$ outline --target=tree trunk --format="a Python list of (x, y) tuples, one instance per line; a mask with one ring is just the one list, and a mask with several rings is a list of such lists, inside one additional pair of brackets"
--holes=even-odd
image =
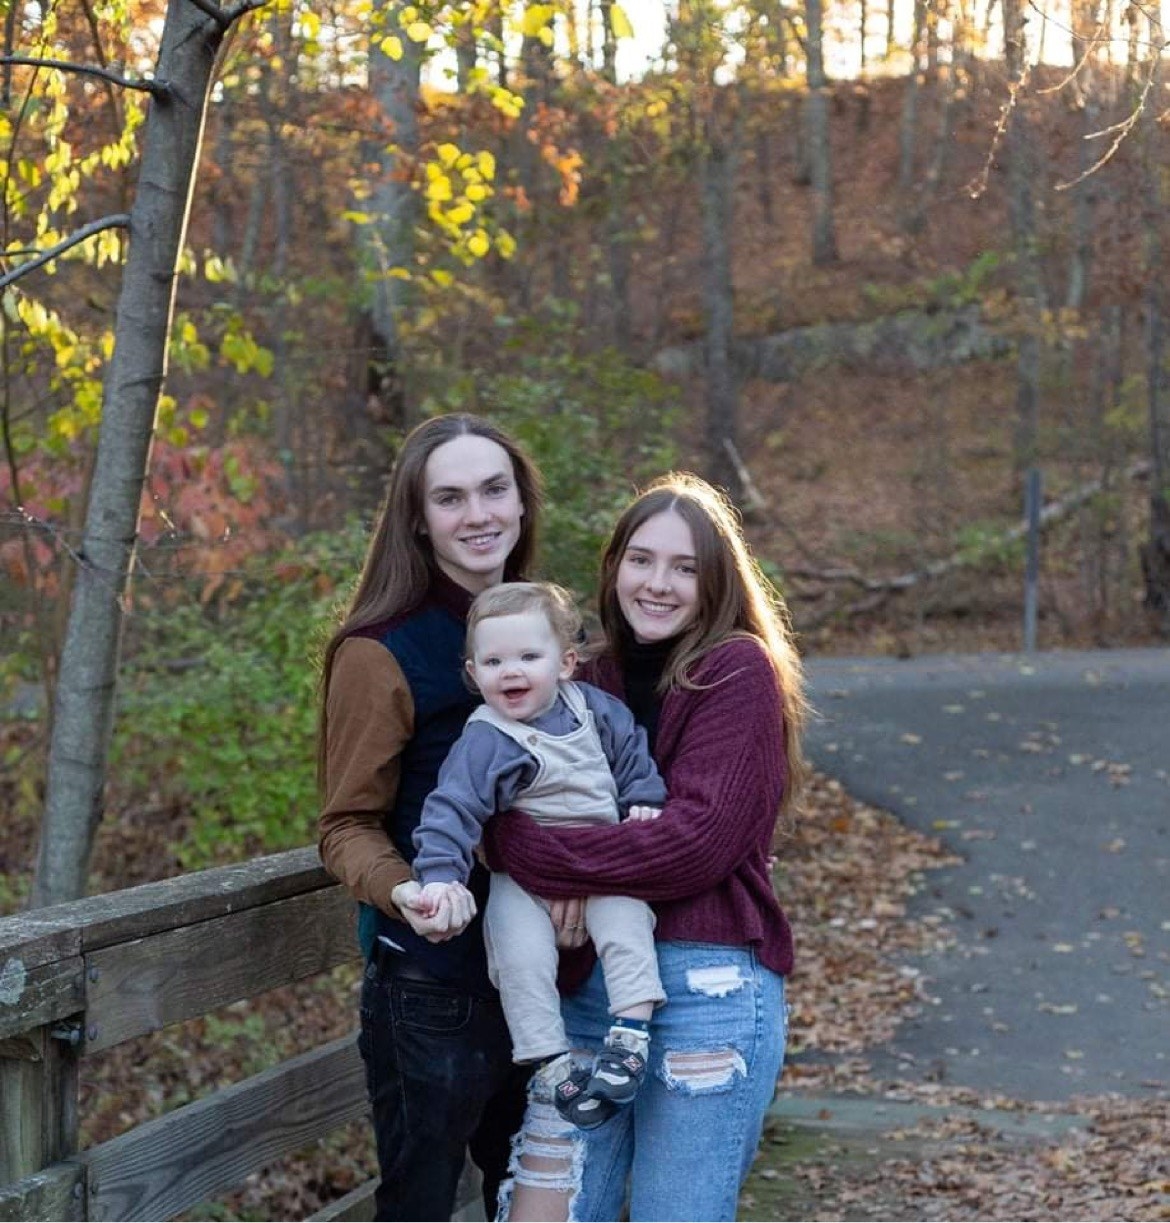
[(507, 57), (505, 49), (505, 32), (504, 9), (502, 5), (491, 5), (485, 23), (487, 29), (491, 32), (496, 49), (496, 82), (500, 88), (509, 89), (509, 71)]
[(902, 200), (901, 227), (909, 234), (919, 233), (925, 226), (930, 208), (936, 198), (954, 146), (960, 95), (960, 78), (970, 79), (970, 73), (960, 46), (958, 30), (956, 30), (956, 41), (952, 48), (951, 59), (945, 70), (945, 77), (941, 77), (944, 97), (933, 151), (921, 183)]
[(631, 300), (631, 250), (632, 238), (627, 217), (629, 186), (627, 175), (629, 166), (628, 141), (620, 135), (609, 144), (609, 151), (605, 158), (608, 163), (606, 174), (607, 191), (605, 229), (612, 298), (613, 341), (618, 350), (629, 353), (633, 343), (633, 322)]
[(707, 397), (706, 438), (708, 469), (713, 482), (725, 488), (735, 501), (744, 495), (731, 455), (738, 446), (738, 391), (732, 360), (734, 321), (731, 238), (733, 221), (732, 211), (738, 127), (730, 137), (721, 130), (718, 115), (709, 120), (700, 155), (702, 219), (701, 289), (705, 320), (705, 356)]
[(678, 277), (677, 270), (680, 257), (678, 239), (681, 218), (683, 210), (681, 206), (668, 209), (661, 232), (661, 238), (658, 244), (659, 255), (656, 261), (658, 269), (658, 288), (654, 295), (654, 315), (651, 332), (651, 348), (659, 348), (664, 341), (668, 323), (668, 304), (673, 297)]
[(898, 189), (903, 198), (909, 197), (914, 187), (914, 170), (918, 120), (918, 109), (921, 84), (921, 58), (926, 12), (925, 0), (914, 0), (914, 22), (911, 46), (911, 63), (904, 94), (899, 139)]
[[(1149, 63), (1152, 85), (1142, 118), (1142, 144), (1145, 184), (1144, 226), (1147, 399), (1151, 461), (1148, 538), (1141, 550), (1145, 604), (1162, 636), (1170, 638), (1170, 411), (1166, 371), (1166, 295), (1164, 285), (1164, 247), (1161, 228), (1165, 211), (1162, 166), (1157, 156), (1159, 134), (1157, 108), (1149, 99), (1160, 97), (1160, 58)], [(1149, 45), (1160, 50), (1163, 40), (1162, 27), (1154, 9), (1149, 18)]]
[[(1084, 305), (1089, 286), (1095, 243), (1095, 219), (1099, 176), (1093, 172), (1074, 186), (1073, 213), (1071, 223), (1071, 250), (1066, 291), (1066, 305), (1070, 310), (1079, 311)], [(1079, 173), (1088, 171), (1094, 159), (1094, 147), (1090, 142), (1090, 135), (1099, 130), (1099, 108), (1087, 100), (1083, 110), (1083, 134), (1079, 154)]]
[[(1097, 56), (1089, 50), (1097, 27), (1099, 0), (1076, 0), (1073, 5), (1073, 56), (1080, 69), (1073, 82), (1082, 117), (1082, 139), (1080, 143), (1079, 172), (1084, 175), (1092, 165), (1097, 154), (1091, 139), (1092, 134), (1099, 130), (1101, 114), (1095, 68)], [(1088, 288), (1095, 243), (1095, 217), (1100, 175), (1090, 174), (1074, 186), (1073, 212), (1071, 226), (1071, 252), (1065, 301), (1069, 309), (1079, 311), (1084, 304)]]
[[(569, 252), (562, 230), (562, 211), (557, 202), (558, 192), (552, 180), (552, 171), (539, 152), (539, 142), (530, 138), (542, 109), (554, 106), (557, 84), (553, 50), (538, 37), (526, 36), (521, 41), (521, 63), (525, 78), (524, 91), (525, 105), (513, 134), (517, 148), (516, 159), (521, 184), (532, 205), (525, 228), (529, 238), (530, 248), (548, 274), (549, 281), (536, 296), (536, 301), (544, 300), (548, 295), (557, 300), (568, 300), (570, 296)], [(527, 286), (523, 296), (531, 301), (531, 286)]]
[(945, 11), (946, 0), (940, 0), (935, 6), (927, 4), (925, 16), (925, 67), (924, 76), (927, 81), (932, 81), (936, 78), (940, 60), (940, 43), (939, 18)]
[(369, 49), (369, 85), (384, 119), (386, 130), (375, 139), (368, 159), (378, 165), (369, 207), (376, 220), (368, 228), (366, 258), (373, 284), (369, 307), (375, 343), (370, 354), (369, 384), (378, 387), (377, 396), (387, 423), (403, 429), (409, 424), (406, 389), (408, 379), (400, 339), (401, 318), (411, 303), (410, 282), (390, 275), (391, 268), (414, 270), (415, 230), (420, 214), (420, 198), (412, 183), (420, 143), (419, 112), (423, 47), (409, 38), (399, 24), (399, 5), (392, 0), (383, 0), (384, 23), (378, 33), (398, 35), (402, 48), (401, 58), (393, 60), (374, 44)]
[(455, 43), (457, 70), (456, 76), (458, 93), (465, 97), (470, 87), (472, 74), (477, 66), (478, 50), (475, 32), (475, 22), (469, 18), (457, 28)]
[(763, 220), (770, 226), (775, 222), (771, 177), (772, 173), (771, 143), (768, 130), (761, 128), (756, 133), (756, 172), (757, 194)]
[(822, 266), (836, 262), (838, 256), (833, 213), (832, 161), (829, 124), (828, 91), (823, 54), (823, 17), (821, 0), (806, 0), (807, 36), (807, 76), (808, 90), (805, 119), (810, 178), (813, 195), (812, 260), (815, 265)]
[(167, 95), (152, 99), (145, 128), (141, 170), (130, 221), (130, 239), (115, 324), (115, 347), (105, 381), (96, 460), (57, 687), (48, 765), (46, 803), (31, 903), (34, 907), (82, 897), (94, 836), (101, 817), (119, 657), (123, 604), (134, 556), (139, 509), (159, 397), (164, 381), (177, 278), (215, 60), (226, 30), (189, 0), (171, 0), (165, 18), (155, 79), (167, 83)]
[(280, 68), (266, 76), (267, 89), (262, 92), (260, 104), (267, 130), (273, 211), (273, 253), (270, 271), (274, 285), (270, 332), (278, 391), (274, 398), (273, 437), (279, 457), (289, 465), (293, 448), (292, 368), (290, 364), (286, 338), (287, 302), (285, 286), (293, 237), (293, 220), (295, 185), (283, 131), (282, 117), (290, 119), (289, 102), (296, 92), (291, 76), (295, 63), (295, 49), (292, 42), (291, 12), (276, 11), (271, 16), (271, 28)]
[(235, 193), (227, 185), (231, 184), (238, 189), (238, 181), (233, 174), (232, 140), (234, 132), (235, 100), (231, 97), (225, 97), (216, 109), (218, 122), (212, 119), (215, 136), (213, 154), (217, 172), (217, 180), (211, 191), (212, 212), (212, 243), (215, 251), (226, 252), (230, 250), (235, 214), (233, 197)]
[(1016, 411), (1017, 417), (1014, 456), (1015, 469), (1021, 474), (1036, 461), (1041, 371), (1041, 318), (1046, 301), (1040, 272), (1033, 187), (1034, 159), (1023, 96), (1026, 70), (1025, 18), (1021, 0), (1003, 0), (1005, 31), (1005, 57), (1010, 88), (1014, 91), (1014, 102), (1005, 139), (1007, 163), (1009, 207), (1016, 267), (1016, 282), (1019, 310)]
[(617, 41), (613, 27), (612, 11), (614, 0), (597, 0), (601, 21), (602, 45), (602, 76), (609, 82), (616, 83), (616, 63)]
[(1108, 645), (1108, 626), (1111, 602), (1111, 554), (1117, 546), (1108, 503), (1120, 466), (1116, 438), (1111, 439), (1107, 420), (1120, 404), (1123, 383), (1124, 319), (1120, 305), (1107, 305), (1101, 310), (1093, 344), (1093, 370), (1087, 401), (1076, 427), (1083, 469), (1104, 495), (1083, 502), (1078, 513), (1081, 542), (1083, 585), (1083, 614), (1091, 626), (1095, 645)]

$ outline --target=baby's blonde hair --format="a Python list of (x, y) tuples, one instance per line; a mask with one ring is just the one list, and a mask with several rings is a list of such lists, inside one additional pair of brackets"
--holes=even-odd
[(556, 584), (545, 582), (507, 582), (487, 588), (474, 599), (468, 615), (465, 647), (468, 658), (474, 654), (474, 640), (478, 625), (486, 619), (537, 612), (545, 615), (563, 651), (579, 648), (582, 634), (582, 617), (568, 591)]

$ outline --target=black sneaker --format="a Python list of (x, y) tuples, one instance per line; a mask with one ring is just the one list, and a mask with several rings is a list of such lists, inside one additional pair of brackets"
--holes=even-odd
[(616, 1110), (616, 1106), (607, 1099), (594, 1097), (589, 1090), (591, 1080), (589, 1071), (583, 1068), (577, 1068), (553, 1088), (553, 1102), (559, 1114), (582, 1130), (597, 1128), (610, 1118)]
[(597, 1055), (588, 1085), (588, 1095), (605, 1100), (616, 1106), (627, 1104), (634, 1099), (644, 1079), (646, 1071), (646, 1060), (641, 1054), (620, 1044), (608, 1042)]

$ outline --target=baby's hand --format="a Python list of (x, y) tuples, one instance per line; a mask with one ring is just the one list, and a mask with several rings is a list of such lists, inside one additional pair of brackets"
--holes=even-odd
[(457, 880), (445, 883), (437, 882), (428, 884), (422, 888), (419, 900), (425, 916), (435, 920), (437, 925), (451, 935), (457, 934), (467, 927), (476, 914), (477, 908), (473, 894)]
[(647, 805), (633, 805), (628, 809), (627, 818), (633, 821), (648, 821), (656, 819), (661, 815), (661, 808)]
[(433, 882), (423, 886), (418, 896), (417, 911), (421, 912), (425, 917), (433, 918), (439, 911), (445, 900), (449, 902), (451, 884), (444, 882)]

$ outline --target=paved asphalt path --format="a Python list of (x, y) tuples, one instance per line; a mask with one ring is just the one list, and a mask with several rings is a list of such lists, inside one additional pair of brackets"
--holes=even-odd
[(939, 913), (958, 938), (953, 948), (905, 962), (922, 972), (927, 1001), (889, 1046), (869, 1051), (875, 1074), (887, 1078), (943, 1082), (1040, 1102), (1111, 1092), (1134, 1096), (1170, 1090), (1170, 649), (1025, 655), (931, 656), (908, 660), (812, 658), (809, 664), (812, 697), (820, 717), (811, 729), (808, 748), (818, 769), (839, 779), (854, 797), (891, 811), (915, 829), (939, 835), (963, 860), (961, 865), (929, 872), (910, 909), (918, 917)]

